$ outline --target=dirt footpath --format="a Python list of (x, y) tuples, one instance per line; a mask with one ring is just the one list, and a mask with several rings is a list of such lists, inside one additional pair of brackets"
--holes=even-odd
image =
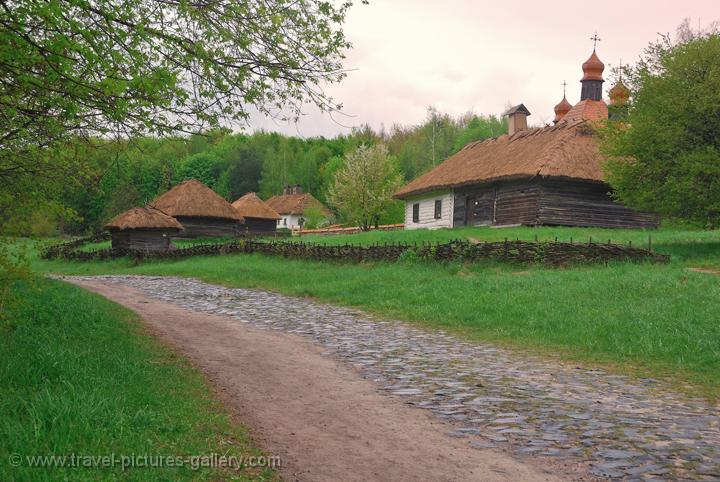
[(561, 479), (536, 465), (528, 465), (494, 449), (478, 449), (468, 446), (468, 441), (448, 436), (453, 427), (430, 417), (424, 410), (414, 409), (396, 399), (378, 394), (371, 382), (361, 379), (355, 371), (321, 355), (321, 349), (301, 336), (254, 329), (228, 317), (197, 313), (149, 297), (138, 290), (94, 281), (72, 281), (80, 286), (100, 294), (138, 313), (152, 332), (191, 359), (206, 375), (237, 418), (250, 427), (255, 441), (270, 455), (279, 455), (282, 461), (281, 475), (286, 480), (317, 481), (439, 481), (443, 480), (514, 481), (548, 481)]

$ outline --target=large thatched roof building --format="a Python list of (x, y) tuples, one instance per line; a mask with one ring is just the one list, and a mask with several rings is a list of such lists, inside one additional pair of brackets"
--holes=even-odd
[(253, 192), (248, 192), (231, 204), (239, 214), (242, 215), (245, 221), (241, 228), (247, 232), (265, 232), (267, 233), (276, 231), (277, 221), (282, 218), (278, 213), (262, 200)]
[(184, 228), (176, 237), (183, 238), (212, 237), (233, 236), (237, 234), (239, 223), (245, 222), (243, 217), (233, 208), (231, 204), (198, 180), (191, 179), (178, 184), (155, 200), (151, 205), (181, 222)]
[(277, 195), (268, 199), (266, 203), (282, 217), (277, 223), (279, 227), (294, 229), (300, 227), (304, 222), (306, 218), (306, 211), (311, 208), (317, 209), (326, 217), (330, 217), (330, 211), (317, 199), (309, 193), (303, 193), (300, 184), (294, 187), (288, 186), (285, 187), (282, 195)]
[[(471, 143), (436, 167), (403, 187), (394, 197), (406, 201), (405, 229), (490, 225), (555, 225), (617, 227), (656, 227), (658, 220), (655, 215), (635, 212), (616, 202), (610, 197), (611, 187), (605, 182), (602, 167), (603, 162), (593, 124), (608, 118), (608, 106), (602, 98), (602, 72), (605, 67), (594, 52), (583, 65), (583, 72), (581, 100), (574, 107), (565, 99), (555, 107), (555, 125), (528, 130), (526, 118), (531, 113), (522, 104), (507, 111), (510, 132), (497, 138)], [(613, 102), (622, 101), (615, 94), (613, 89)]]
[(104, 226), (106, 230), (111, 231), (112, 249), (157, 250), (166, 250), (170, 248), (170, 239), (184, 228), (182, 224), (172, 217), (152, 207), (134, 207), (122, 213), (111, 220)]

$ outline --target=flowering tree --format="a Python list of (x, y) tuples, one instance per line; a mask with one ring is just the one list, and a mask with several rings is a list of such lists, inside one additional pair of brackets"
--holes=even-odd
[(403, 182), (395, 160), (388, 155), (388, 150), (384, 144), (377, 144), (370, 147), (364, 145), (359, 147), (345, 157), (343, 166), (336, 172), (333, 183), (328, 194), (328, 200), (340, 212), (344, 219), (359, 226), (364, 230), (368, 230), (372, 224), (377, 225), (380, 218), (393, 203), (392, 196), (400, 187)]

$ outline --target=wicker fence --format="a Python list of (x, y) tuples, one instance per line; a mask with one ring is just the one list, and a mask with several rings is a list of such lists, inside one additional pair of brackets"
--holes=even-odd
[[(75, 250), (87, 244), (105, 241), (110, 239), (110, 234), (106, 232), (102, 232), (94, 235), (80, 238), (67, 242), (54, 245), (47, 248), (40, 254), (43, 259), (56, 259), (60, 258), (65, 259), (76, 259), (72, 257), (81, 252)], [(90, 251), (90, 253), (94, 253), (98, 251)]]
[[(74, 249), (83, 244), (78, 240), (48, 249), (43, 255), (44, 259), (101, 260), (128, 256), (137, 260), (164, 259), (174, 259), (187, 257), (244, 253), (257, 253), (292, 258), (325, 261), (358, 262), (384, 261), (391, 262), (401, 259), (415, 259), (433, 261), (472, 261), (488, 259), (529, 264), (535, 263), (559, 266), (576, 263), (606, 263), (612, 261), (635, 261), (666, 262), (670, 257), (655, 253), (650, 249), (637, 248), (630, 245), (591, 242), (583, 243), (524, 241), (508, 241), (472, 243), (459, 239), (448, 243), (420, 244), (393, 243), (370, 245), (328, 245), (311, 243), (280, 241), (265, 241), (250, 239), (241, 239), (226, 243), (203, 244), (163, 251), (150, 251), (103, 249), (92, 251), (82, 251)], [(99, 237), (85, 238), (86, 242), (97, 242)]]

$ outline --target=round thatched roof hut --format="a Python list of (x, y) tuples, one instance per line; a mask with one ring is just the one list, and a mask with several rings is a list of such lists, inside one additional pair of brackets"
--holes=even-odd
[(238, 231), (238, 223), (244, 222), (244, 218), (233, 208), (231, 204), (198, 180), (192, 179), (178, 184), (155, 200), (151, 205), (181, 222), (184, 228), (177, 237), (186, 238), (232, 236), (236, 235)]
[(134, 207), (110, 220), (103, 228), (111, 232), (112, 245), (113, 249), (156, 250), (166, 250), (170, 248), (170, 237), (175, 235), (183, 229), (182, 224), (172, 217), (154, 208), (147, 207)]
[(279, 214), (253, 192), (244, 195), (231, 204), (237, 212), (245, 218), (245, 223), (242, 227), (245, 231), (252, 232), (275, 232), (277, 225), (277, 220), (282, 218)]

